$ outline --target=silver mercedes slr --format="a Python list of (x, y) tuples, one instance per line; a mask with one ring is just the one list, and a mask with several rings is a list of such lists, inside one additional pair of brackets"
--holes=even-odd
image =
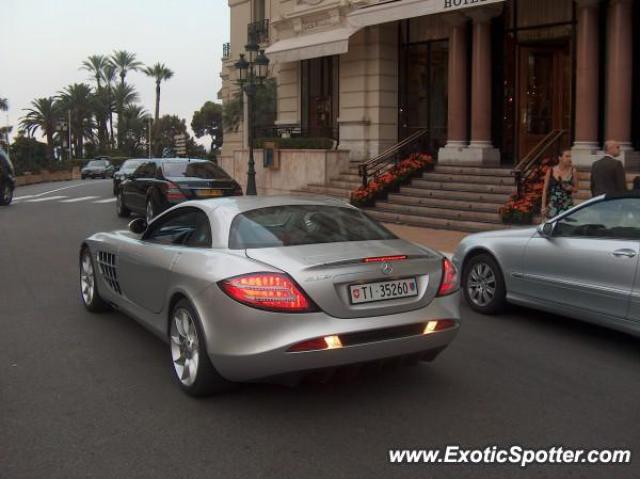
[(147, 225), (143, 217), (131, 221), (129, 230), (95, 234), (83, 242), (80, 253), (81, 296), (86, 308), (93, 312), (112, 307), (127, 314), (167, 341), (177, 382), (186, 393), (197, 397), (228, 389), (234, 383), (269, 379), (284, 376), (289, 380), (317, 370), (327, 371), (394, 358), (407, 361), (432, 360), (455, 338), (460, 324), (457, 271), (449, 260), (436, 251), (402, 240), (359, 210), (341, 201), (326, 198), (260, 197), (231, 197), (182, 203), (164, 212)]
[(498, 313), (509, 302), (596, 323), (636, 335), (640, 335), (640, 268), (638, 259), (640, 251), (640, 192), (596, 197), (535, 228), (514, 229), (476, 234), (467, 237), (461, 242), (452, 259), (461, 273), (461, 282), (465, 299), (474, 310), (489, 314)]

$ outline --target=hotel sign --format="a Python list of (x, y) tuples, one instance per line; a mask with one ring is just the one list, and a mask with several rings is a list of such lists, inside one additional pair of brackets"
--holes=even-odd
[(360, 28), (404, 19), (430, 15), (440, 14), (457, 10), (474, 8), (503, 3), (506, 0), (406, 0), (384, 1), (378, 3), (372, 4), (354, 10), (347, 15), (348, 23), (353, 26)]

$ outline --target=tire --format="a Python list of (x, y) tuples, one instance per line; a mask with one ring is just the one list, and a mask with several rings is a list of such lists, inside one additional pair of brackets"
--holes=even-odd
[(11, 204), (13, 197), (14, 187), (8, 182), (4, 184), (0, 184), (0, 206), (7, 206)]
[(203, 397), (231, 390), (235, 385), (221, 376), (210, 361), (206, 346), (206, 342), (201, 325), (200, 319), (195, 309), (187, 299), (180, 299), (173, 308), (170, 315), (169, 338), (169, 345), (173, 375), (181, 389), (187, 394), (194, 397)]
[(80, 256), (80, 286), (81, 298), (86, 309), (92, 312), (96, 313), (105, 311), (109, 309), (108, 305), (101, 297), (98, 290), (96, 271), (95, 265), (91, 254), (89, 248), (86, 246), (82, 248)]
[(119, 190), (116, 195), (116, 211), (118, 216), (123, 218), (127, 218), (129, 217), (131, 213), (129, 209), (125, 206), (124, 201), (122, 190)]
[(151, 191), (147, 196), (145, 212), (145, 217), (148, 225), (161, 211), (161, 208), (158, 201), (156, 191)]
[(483, 253), (472, 257), (464, 266), (463, 271), (462, 286), (465, 299), (472, 309), (483, 314), (496, 314), (502, 312), (506, 305), (506, 289), (503, 274), (500, 267), (496, 261), (491, 255)]

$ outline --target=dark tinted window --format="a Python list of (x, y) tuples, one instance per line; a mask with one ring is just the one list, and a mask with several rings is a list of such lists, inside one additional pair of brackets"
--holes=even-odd
[(141, 160), (126, 160), (122, 165), (120, 169), (120, 171), (126, 172), (130, 172), (135, 170), (142, 162)]
[(134, 172), (134, 176), (141, 178), (151, 178), (156, 176), (156, 166), (155, 162), (145, 162), (139, 166)]
[(222, 168), (208, 161), (193, 161), (189, 162), (185, 161), (165, 161), (162, 165), (165, 177), (183, 177), (207, 179), (223, 179), (227, 180), (231, 178)]
[(554, 236), (626, 239), (640, 239), (640, 198), (623, 198), (614, 200), (602, 201), (582, 208), (558, 221)]
[(107, 162), (104, 160), (91, 160), (87, 165), (87, 166), (92, 167), (102, 167), (107, 166)]
[(229, 249), (259, 248), (352, 241), (381, 240), (396, 239), (396, 236), (358, 210), (350, 208), (318, 205), (289, 205), (256, 209), (237, 215), (232, 222), (230, 233)]
[(183, 245), (195, 247), (211, 247), (211, 234), (210, 225), (206, 214), (202, 211), (196, 208), (186, 208), (180, 208), (172, 212), (152, 223), (146, 234), (144, 239), (151, 242), (164, 244)]

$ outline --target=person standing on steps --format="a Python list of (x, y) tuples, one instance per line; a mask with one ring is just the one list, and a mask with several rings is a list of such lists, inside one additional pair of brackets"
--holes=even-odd
[(617, 194), (627, 192), (625, 168), (617, 158), (620, 154), (621, 148), (619, 142), (610, 140), (605, 143), (605, 156), (593, 163), (591, 171), (591, 192), (594, 197), (603, 194)]
[(568, 210), (574, 206), (573, 196), (577, 193), (578, 187), (578, 179), (576, 170), (572, 163), (571, 154), (571, 150), (564, 150), (560, 156), (557, 165), (548, 169), (545, 178), (542, 199), (542, 216), (545, 218), (552, 218), (563, 212)]

